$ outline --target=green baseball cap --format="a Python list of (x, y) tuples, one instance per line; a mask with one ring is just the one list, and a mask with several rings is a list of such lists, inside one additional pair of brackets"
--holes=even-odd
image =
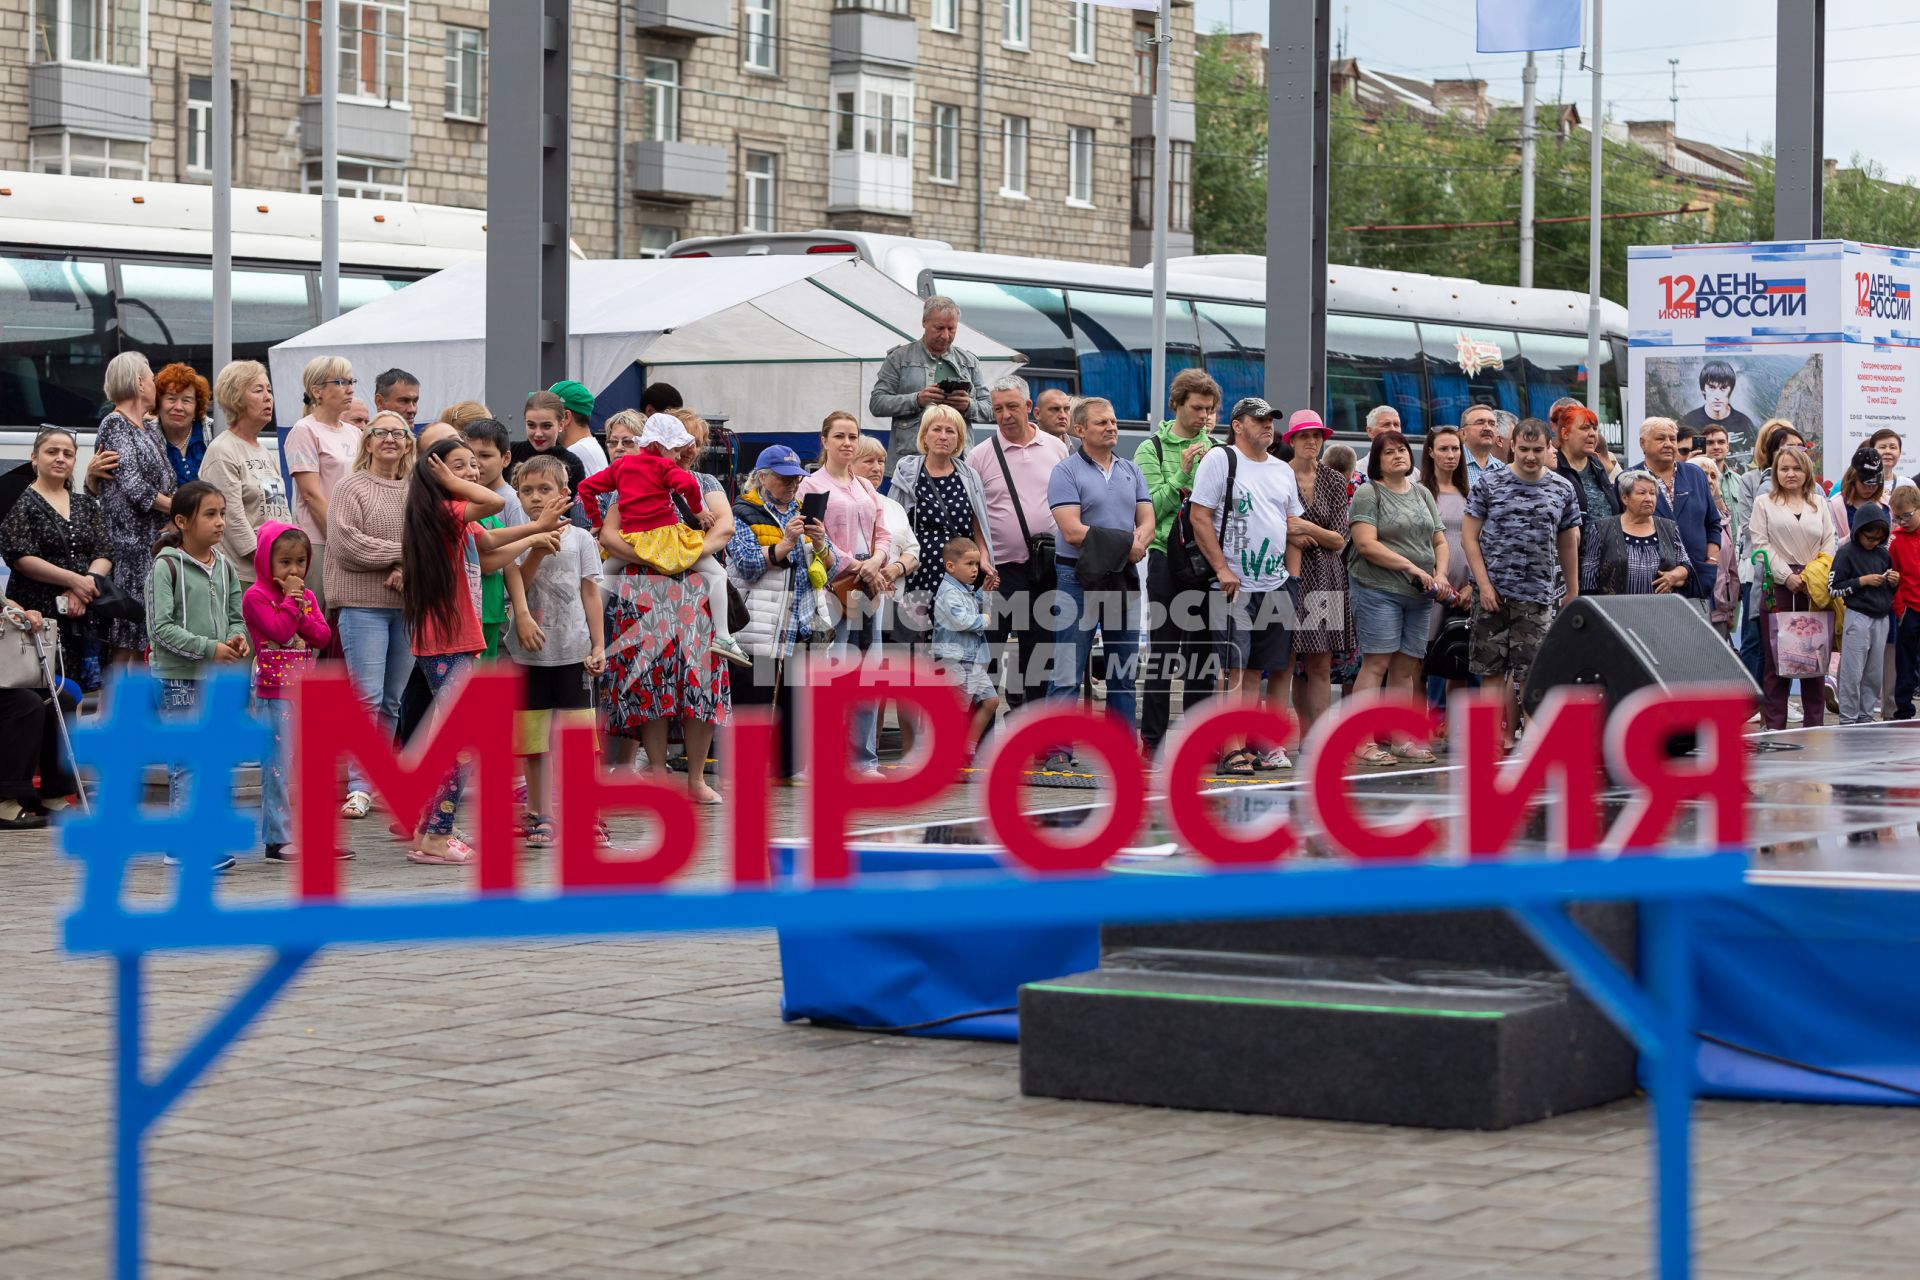
[(583, 418), (588, 418), (594, 413), (596, 403), (594, 395), (580, 382), (568, 379), (556, 382), (548, 390), (562, 400), (567, 410)]

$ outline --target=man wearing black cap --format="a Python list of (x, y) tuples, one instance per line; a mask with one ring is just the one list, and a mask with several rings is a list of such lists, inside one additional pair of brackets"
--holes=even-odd
[(1653, 417), (1642, 422), (1640, 440), (1644, 461), (1637, 469), (1651, 474), (1659, 484), (1655, 516), (1675, 521), (1690, 562), (1697, 569), (1685, 593), (1694, 599), (1711, 599), (1717, 575), (1721, 538), (1721, 519), (1711, 481), (1700, 467), (1678, 460), (1677, 425), (1671, 418)]

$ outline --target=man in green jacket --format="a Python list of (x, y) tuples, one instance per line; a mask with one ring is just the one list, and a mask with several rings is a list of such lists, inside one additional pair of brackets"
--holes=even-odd
[(1212, 436), (1222, 395), (1218, 384), (1201, 369), (1189, 368), (1176, 375), (1169, 390), (1174, 419), (1164, 422), (1137, 450), (1133, 460), (1145, 478), (1155, 517), (1155, 534), (1148, 551), (1147, 572), (1149, 647), (1140, 681), (1142, 693), (1139, 724), (1143, 747), (1155, 751), (1168, 730), (1173, 682), (1177, 678), (1185, 682), (1184, 706), (1191, 707), (1212, 694), (1220, 669), (1218, 648), (1221, 638), (1209, 625), (1205, 599), (1178, 601), (1167, 554), (1168, 537), (1202, 456), (1218, 442)]

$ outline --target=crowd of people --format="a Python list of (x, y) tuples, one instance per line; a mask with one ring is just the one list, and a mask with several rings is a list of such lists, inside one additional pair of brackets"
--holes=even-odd
[[(476, 664), (509, 663), (522, 674), (520, 834), (529, 848), (554, 842), (549, 753), (559, 728), (597, 728), (610, 766), (666, 771), (677, 737), (691, 798), (717, 805), (709, 759), (734, 702), (776, 709), (783, 777), (807, 777), (795, 736), (795, 694), (809, 668), (920, 657), (963, 692), (976, 749), (1002, 713), (1036, 700), (1096, 700), (1131, 729), (1149, 763), (1183, 710), (1214, 696), (1262, 702), (1295, 718), (1294, 740), (1230, 743), (1216, 766), (1225, 778), (1283, 771), (1336, 695), (1384, 688), (1439, 699), (1471, 683), (1507, 691), (1507, 746), (1524, 730), (1517, 698), (1557, 611), (1582, 594), (1676, 594), (1722, 632), (1761, 685), (1764, 727), (1783, 728), (1797, 679), (1803, 723), (1910, 717), (1920, 677), (1920, 487), (1899, 474), (1900, 435), (1883, 429), (1856, 453), (1829, 496), (1800, 432), (1779, 419), (1755, 429), (1750, 465), (1736, 463), (1724, 422), (1642, 422), (1637, 466), (1614, 459), (1589, 408), (1564, 399), (1541, 421), (1478, 404), (1414, 440), (1391, 405), (1369, 413), (1364, 467), (1312, 409), (1283, 414), (1256, 396), (1223, 406), (1221, 388), (1199, 368), (1173, 378), (1168, 417), (1125, 457), (1113, 404), (1005, 377), (983, 387), (975, 359), (954, 346), (959, 308), (932, 298), (922, 338), (890, 356), (867, 408), (891, 433), (870, 437), (850, 410), (826, 414), (812, 460), (782, 443), (762, 449), (737, 481), (699, 468), (711, 428), (665, 383), (603, 422), (591, 390), (565, 380), (513, 407), (522, 433), (470, 399), (423, 419), (419, 379), (397, 368), (374, 378), (370, 405), (348, 360), (321, 356), (302, 371), (303, 414), (271, 453), (261, 442), (276, 403), (266, 368), (238, 360), (213, 378), (127, 353), (107, 367), (104, 416), (84, 475), (74, 434), (49, 427), (34, 440), (29, 479), (0, 514), (10, 617), (57, 633), (57, 688), (1, 696), (0, 827), (44, 826), (75, 787), (53, 730), (114, 667), (144, 663), (161, 682), (165, 707), (186, 714), (215, 669), (246, 666), (276, 750), (263, 765), (262, 855), (288, 860), (287, 691), (315, 661), (340, 662), (367, 713), (406, 742)], [(474, 856), (458, 825), (465, 779), (454, 773), (420, 822), (388, 822), (409, 861), (462, 866)], [(870, 706), (851, 725), (851, 769), (878, 773), (888, 709)], [(1363, 743), (1356, 765), (1433, 764), (1436, 743)], [(371, 818), (376, 796), (357, 770), (343, 778), (342, 815)], [(1079, 767), (1064, 744), (1039, 763), (1048, 772)], [(914, 723), (895, 714), (901, 755), (912, 752)]]

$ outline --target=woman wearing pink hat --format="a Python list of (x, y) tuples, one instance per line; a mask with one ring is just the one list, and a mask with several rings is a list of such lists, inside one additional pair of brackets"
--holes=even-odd
[(1282, 440), (1288, 448), (1305, 515), (1289, 518), (1289, 539), (1301, 548), (1301, 567), (1298, 575), (1300, 615), (1292, 640), (1298, 662), (1292, 682), (1292, 705), (1302, 741), (1330, 702), (1332, 665), (1335, 655), (1354, 650), (1355, 637), (1343, 555), (1347, 537), (1350, 500), (1346, 478), (1319, 460), (1330, 433), (1317, 413), (1303, 409), (1292, 413)]

